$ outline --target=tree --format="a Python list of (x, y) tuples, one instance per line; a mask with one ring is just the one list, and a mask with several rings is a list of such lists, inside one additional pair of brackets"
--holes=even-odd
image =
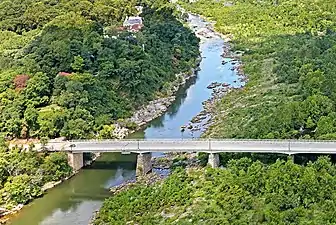
[(48, 108), (40, 111), (38, 115), (39, 135), (41, 137), (48, 136), (46, 137), (51, 137), (51, 138), (59, 136), (60, 132), (64, 125), (65, 120), (67, 117), (67, 111), (61, 108)]
[(50, 91), (50, 81), (47, 75), (43, 73), (37, 73), (29, 80), (28, 80), (26, 89), (24, 90), (27, 101), (28, 100), (29, 104), (36, 106), (44, 106), (48, 103), (49, 99)]
[(74, 57), (74, 61), (71, 65), (72, 69), (76, 72), (82, 72), (82, 70), (85, 64), (84, 63), (84, 59), (80, 56), (76, 56)]
[(43, 178), (46, 182), (53, 181), (58, 181), (66, 177), (70, 176), (70, 175), (72, 171), (71, 167), (68, 164), (67, 157), (66, 153), (52, 153), (43, 159), (45, 160), (41, 166), (42, 171), (43, 169)]
[(38, 121), (37, 123), (38, 117), (38, 112), (34, 106), (30, 105), (29, 104), (24, 113), (24, 118), (26, 123), (29, 128), (29, 132), (30, 136), (34, 136), (36, 131), (38, 131)]
[(18, 175), (14, 177), (12, 177), (5, 183), (4, 187), (4, 191), (8, 194), (7, 198), (15, 204), (24, 204), (33, 199), (34, 198), (41, 196), (42, 194), (41, 188), (39, 187), (39, 183), (40, 181), (35, 180), (34, 177), (31, 177), (25, 174), (21, 175)]
[[(0, 189), (2, 188), (4, 183), (7, 179), (9, 175), (8, 171), (7, 170), (7, 164), (8, 164), (7, 162), (4, 158), (0, 158)], [(3, 153), (0, 153), (0, 157), (1, 156), (3, 157)]]
[(102, 129), (101, 129), (99, 133), (99, 137), (103, 139), (111, 139), (116, 138), (115, 133), (114, 135), (115, 126), (113, 125), (104, 125)]

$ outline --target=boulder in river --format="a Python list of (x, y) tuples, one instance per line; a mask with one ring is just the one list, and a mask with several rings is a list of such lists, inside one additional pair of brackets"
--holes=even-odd
[(211, 84), (206, 87), (209, 89), (213, 89), (217, 87), (221, 86), (221, 83), (217, 82), (212, 82)]
[[(193, 123), (199, 123), (200, 121), (199, 117), (197, 116), (196, 116), (192, 118), (190, 122)], [(188, 129), (192, 129), (190, 128), (188, 127)]]

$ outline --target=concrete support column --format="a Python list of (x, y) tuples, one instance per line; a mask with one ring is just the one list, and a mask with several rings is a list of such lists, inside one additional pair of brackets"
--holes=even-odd
[(150, 153), (139, 153), (137, 157), (136, 175), (137, 176), (142, 176), (152, 171), (152, 165), (151, 160), (152, 154)]
[(83, 153), (77, 153), (69, 152), (68, 155), (68, 163), (72, 168), (75, 171), (77, 171), (81, 169), (84, 165)]
[(219, 167), (220, 164), (219, 155), (218, 153), (210, 153), (209, 156), (208, 161), (208, 165), (209, 165), (213, 168), (215, 168)]

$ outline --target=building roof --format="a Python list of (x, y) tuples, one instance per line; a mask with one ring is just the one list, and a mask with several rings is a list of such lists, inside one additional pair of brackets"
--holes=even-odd
[(126, 18), (123, 24), (125, 26), (130, 26), (136, 24), (142, 24), (142, 22), (143, 22), (141, 17), (137, 16), (132, 16), (127, 18)]

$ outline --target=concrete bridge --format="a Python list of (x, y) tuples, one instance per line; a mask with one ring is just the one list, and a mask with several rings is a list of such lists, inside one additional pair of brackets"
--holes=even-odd
[(137, 159), (137, 175), (148, 173), (152, 169), (151, 162), (151, 152), (200, 152), (209, 153), (208, 163), (213, 167), (219, 167), (219, 157), (218, 153), (225, 152), (232, 152), (239, 153), (243, 152), (256, 153), (277, 153), (290, 155), (306, 153), (323, 154), (336, 154), (336, 141), (316, 141), (294, 140), (256, 140), (224, 139), (183, 139), (175, 140), (171, 139), (137, 140), (123, 139), (125, 140), (79, 140), (59, 142), (50, 142), (44, 147), (51, 151), (63, 151), (68, 152), (69, 163), (75, 171), (83, 167), (83, 152), (120, 152), (126, 154), (134, 153), (138, 154)]

